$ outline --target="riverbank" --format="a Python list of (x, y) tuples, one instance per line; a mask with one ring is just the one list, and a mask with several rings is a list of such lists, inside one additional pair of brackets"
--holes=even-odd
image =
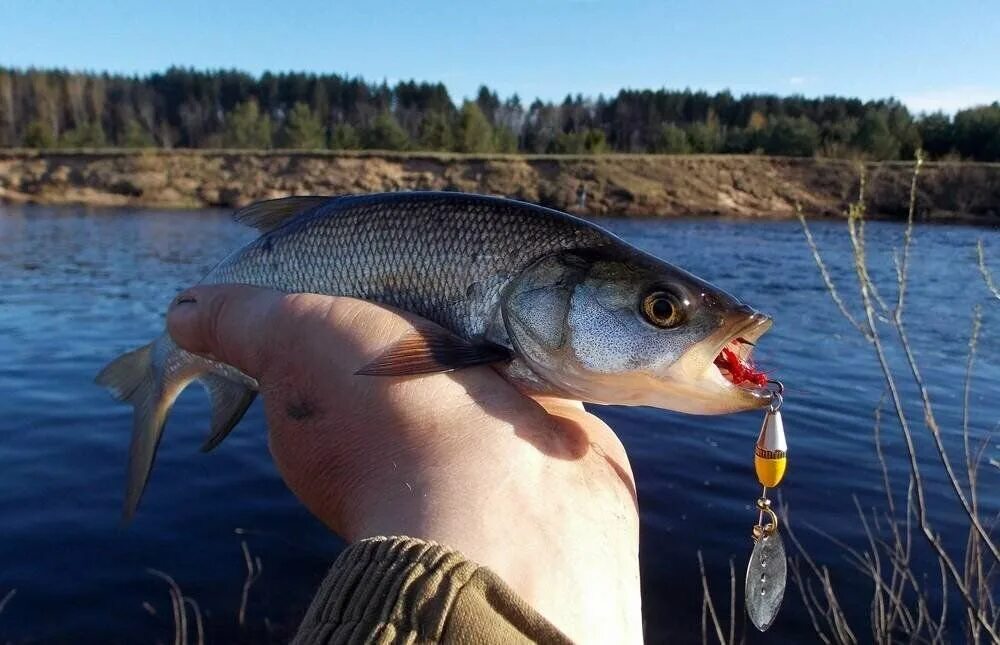
[[(0, 150), (0, 202), (184, 208), (239, 206), (256, 200), (296, 194), (332, 194), (402, 190), (457, 190), (509, 196), (587, 215), (670, 216), (705, 214), (741, 217), (791, 217), (797, 203), (810, 216), (839, 216), (858, 193), (859, 163), (845, 160), (724, 155), (610, 155), (592, 156), (468, 155), (427, 153), (193, 150), (32, 151), (28, 150)], [(924, 164), (918, 189), (918, 211), (923, 219), (1000, 223), (1000, 164), (942, 162)], [(868, 163), (866, 193), (871, 214), (887, 219), (906, 216), (913, 163)]]

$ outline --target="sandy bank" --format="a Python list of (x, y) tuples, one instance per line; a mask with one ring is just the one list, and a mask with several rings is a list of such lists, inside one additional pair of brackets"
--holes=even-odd
[[(705, 214), (745, 217), (793, 216), (798, 202), (807, 214), (837, 216), (858, 191), (858, 163), (849, 161), (748, 156), (668, 156), (650, 155), (562, 156), (486, 156), (418, 153), (340, 153), (288, 151), (48, 151), (0, 150), (0, 200), (11, 202), (170, 207), (238, 206), (254, 200), (297, 194), (331, 194), (412, 189), (458, 190), (511, 196), (575, 212), (605, 215), (658, 216)], [(919, 211), (923, 218), (1000, 222), (1000, 164), (926, 163), (919, 184)], [(900, 217), (906, 214), (912, 163), (867, 164), (869, 209), (879, 216)], [(580, 187), (585, 187), (586, 201), (581, 208)]]

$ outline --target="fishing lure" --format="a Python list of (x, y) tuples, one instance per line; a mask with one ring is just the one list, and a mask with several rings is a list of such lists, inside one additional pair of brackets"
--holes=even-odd
[(757, 477), (764, 490), (756, 503), (758, 510), (758, 519), (752, 530), (754, 544), (747, 569), (745, 585), (745, 604), (748, 615), (755, 626), (763, 632), (771, 626), (782, 604), (787, 578), (787, 564), (784, 546), (778, 531), (778, 519), (767, 496), (768, 489), (776, 487), (784, 477), (787, 461), (787, 447), (781, 414), (783, 385), (777, 381), (768, 381), (776, 387), (771, 404), (767, 410), (755, 447), (754, 465)]

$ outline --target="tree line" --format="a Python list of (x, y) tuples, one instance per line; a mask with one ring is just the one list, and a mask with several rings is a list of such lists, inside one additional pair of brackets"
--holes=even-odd
[(0, 147), (55, 148), (132, 147), (456, 151), (474, 153), (730, 153), (863, 158), (878, 160), (911, 159), (919, 147), (933, 158), (953, 157), (983, 161), (1000, 161), (1000, 103), (958, 111), (953, 117), (942, 113), (914, 115), (896, 99), (866, 101), (834, 96), (820, 98), (682, 90), (622, 90), (614, 97), (567, 96), (561, 103), (536, 100), (526, 105), (516, 94), (505, 98), (482, 86), (475, 99), (456, 104), (442, 83), (407, 81), (392, 85), (332, 74), (267, 73), (257, 76), (232, 70), (204, 71), (176, 67), (143, 76), (0, 68)]

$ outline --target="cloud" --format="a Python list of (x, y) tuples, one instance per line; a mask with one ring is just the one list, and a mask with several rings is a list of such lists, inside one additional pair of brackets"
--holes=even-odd
[(807, 82), (807, 78), (802, 76), (794, 76), (787, 79), (788, 84), (794, 86), (799, 86), (803, 85)]
[(982, 86), (958, 86), (954, 87), (929, 90), (902, 95), (901, 101), (915, 112), (929, 112), (942, 111), (948, 113), (953, 113), (961, 109), (979, 105), (988, 104), (1000, 100), (1000, 88), (993, 88)]

